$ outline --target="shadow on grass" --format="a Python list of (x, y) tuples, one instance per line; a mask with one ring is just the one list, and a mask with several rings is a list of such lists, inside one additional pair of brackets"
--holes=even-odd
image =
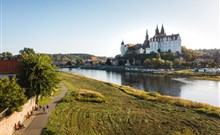
[(54, 135), (56, 133), (46, 128), (43, 128), (41, 134), (42, 135)]

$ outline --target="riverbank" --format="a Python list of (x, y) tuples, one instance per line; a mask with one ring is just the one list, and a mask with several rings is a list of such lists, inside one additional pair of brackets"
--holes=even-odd
[(220, 81), (220, 73), (213, 73), (197, 72), (193, 72), (192, 69), (186, 69), (182, 70), (169, 71), (165, 72), (154, 72), (154, 74), (159, 74), (167, 76), (165, 77), (178, 78), (188, 78), (200, 80), (205, 80)]
[[(197, 103), (186, 100), (162, 96), (156, 93), (150, 93), (137, 90), (125, 86), (121, 86), (105, 82), (99, 81), (78, 75), (67, 73), (62, 73), (63, 81), (67, 86), (69, 91), (63, 100), (59, 103), (49, 120), (47, 127), (44, 131), (44, 133), (71, 134), (218, 134), (220, 131), (219, 127), (220, 123), (220, 108), (214, 107), (204, 104)], [(75, 98), (82, 89), (95, 93), (99, 93), (98, 95), (103, 96), (103, 102), (97, 103), (95, 99), (91, 102), (85, 102), (75, 100)], [(92, 100), (84, 100), (88, 101)]]
[(102, 66), (91, 65), (87, 66), (82, 66), (78, 68), (85, 69), (102, 70), (110, 71), (121, 72), (132, 72), (145, 73), (152, 74), (163, 75), (167, 77), (176, 78), (188, 78), (201, 80), (205, 80), (220, 81), (220, 74), (219, 72), (215, 73), (203, 72), (195, 72), (191, 70), (193, 69), (180, 69), (176, 70), (162, 69), (151, 69), (143, 67), (135, 66)]

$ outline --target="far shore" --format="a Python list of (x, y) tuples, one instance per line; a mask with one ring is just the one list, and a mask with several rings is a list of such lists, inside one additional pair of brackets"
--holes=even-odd
[(117, 66), (95, 65), (84, 65), (82, 66), (59, 66), (59, 68), (77, 68), (84, 69), (101, 70), (111, 71), (120, 72), (129, 72), (146, 73), (151, 74), (164, 75), (165, 77), (178, 78), (188, 78), (201, 80), (205, 80), (220, 81), (220, 72), (216, 72), (212, 73), (208, 72), (194, 72), (193, 69), (156, 69), (151, 69), (141, 66)]

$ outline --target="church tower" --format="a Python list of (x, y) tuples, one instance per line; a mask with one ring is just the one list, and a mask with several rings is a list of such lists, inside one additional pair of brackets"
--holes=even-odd
[(159, 35), (160, 33), (159, 34), (158, 24), (157, 27), (155, 31), (155, 35)]
[(148, 31), (149, 30), (146, 30), (146, 35), (145, 40), (149, 41), (148, 40), (149, 38)]
[(148, 46), (149, 40), (148, 30), (146, 30), (146, 34), (144, 44), (143, 42), (144, 47)]
[(166, 35), (163, 25), (162, 23), (162, 25), (160, 35)]
[(121, 45), (124, 45), (124, 41), (122, 39)]

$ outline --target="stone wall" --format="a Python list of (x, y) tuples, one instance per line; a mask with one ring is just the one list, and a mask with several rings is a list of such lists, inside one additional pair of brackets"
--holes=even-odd
[(23, 105), (23, 108), (21, 112), (15, 112), (11, 115), (7, 117), (2, 119), (0, 122), (0, 135), (10, 135), (14, 133), (15, 131), (14, 126), (16, 122), (17, 125), (18, 121), (23, 122), (26, 118), (27, 113), (31, 111), (36, 104), (35, 105), (35, 100), (36, 98), (34, 97), (30, 99), (29, 99), (27, 103)]

